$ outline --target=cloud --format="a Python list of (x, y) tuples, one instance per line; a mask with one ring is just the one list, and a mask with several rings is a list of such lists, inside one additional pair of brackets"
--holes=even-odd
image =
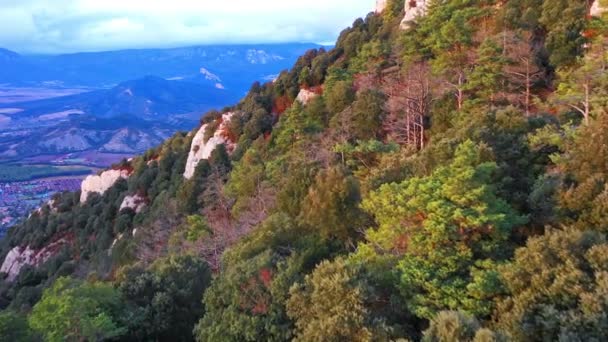
[(25, 53), (50, 53), (84, 51), (94, 51), (129, 48), (164, 47), (203, 44), (298, 42), (321, 42), (334, 41), (341, 30), (352, 23), (355, 18), (364, 16), (373, 8), (374, 0), (147, 0), (0, 0), (0, 46)]

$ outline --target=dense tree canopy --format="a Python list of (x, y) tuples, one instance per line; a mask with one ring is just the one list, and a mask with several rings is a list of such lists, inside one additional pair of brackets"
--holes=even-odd
[[(78, 193), (61, 194), (10, 231), (0, 243), (0, 257), (28, 249), (50, 256), (0, 280), (0, 340), (304, 341), (599, 341), (608, 335), (606, 279), (608, 224), (608, 74), (606, 13), (590, 15), (591, 0), (432, 0), (422, 15), (402, 26), (403, 12), (418, 2), (390, 0), (384, 13), (371, 13), (343, 31), (332, 49), (310, 50), (272, 82), (253, 84), (248, 94), (236, 105), (203, 116), (206, 139), (219, 132), (227, 141), (198, 164), (190, 180), (183, 177), (195, 131), (177, 133), (161, 145), (112, 168), (132, 172), (104, 193), (92, 195), (82, 204)], [(141, 198), (141, 209), (120, 208), (126, 196)], [(221, 121), (225, 112), (233, 112), (230, 122)]]

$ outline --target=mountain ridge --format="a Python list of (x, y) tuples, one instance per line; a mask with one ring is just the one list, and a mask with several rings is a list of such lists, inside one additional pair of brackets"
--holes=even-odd
[[(226, 73), (225, 79), (229, 88), (239, 88), (244, 86), (238, 79), (237, 74), (231, 74), (231, 64), (235, 70), (245, 65), (254, 66), (251, 72), (255, 72), (253, 79), (259, 79), (267, 75), (268, 70), (281, 70), (289, 67), (290, 62), (306, 50), (320, 45), (305, 43), (285, 43), (281, 44), (223, 45), (198, 46), (160, 49), (139, 49), (75, 53), (55, 55), (24, 55), (19, 58), (20, 63), (15, 66), (16, 70), (11, 74), (22, 73), (20, 80), (0, 74), (0, 83), (12, 82), (18, 85), (28, 85), (51, 81), (60, 81), (63, 86), (107, 87), (128, 79), (136, 79), (151, 74), (165, 78), (180, 77), (196, 79), (199, 69), (206, 68), (221, 73)], [(35, 74), (28, 68), (37, 69)], [(266, 67), (274, 63), (274, 67)]]

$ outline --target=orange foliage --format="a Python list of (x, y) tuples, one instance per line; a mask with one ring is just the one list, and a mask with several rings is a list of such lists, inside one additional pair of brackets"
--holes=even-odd
[(406, 234), (401, 234), (395, 241), (394, 246), (394, 250), (400, 254), (402, 254), (406, 252), (409, 245), (409, 236)]
[(283, 113), (292, 105), (293, 101), (286, 95), (285, 95), (275, 99), (273, 107), (273, 112), (279, 114), (279, 115)]
[(587, 39), (589, 39), (593, 38), (597, 36), (598, 32), (596, 29), (587, 29), (582, 32), (582, 36)]
[(272, 272), (270, 269), (264, 268), (260, 270), (260, 272), (259, 277), (262, 282), (267, 288), (269, 287), (272, 280)]
[(121, 171), (127, 171), (127, 172), (129, 175), (133, 173), (134, 171), (134, 170), (133, 166), (129, 163), (125, 164), (116, 166), (111, 169)]
[(252, 314), (261, 315), (268, 313), (270, 302), (270, 297), (265, 288), (269, 288), (272, 277), (272, 270), (265, 268), (260, 270), (258, 277), (249, 278), (247, 282), (241, 286), (241, 291), (243, 295), (240, 301), (240, 307), (244, 310), (249, 310)]

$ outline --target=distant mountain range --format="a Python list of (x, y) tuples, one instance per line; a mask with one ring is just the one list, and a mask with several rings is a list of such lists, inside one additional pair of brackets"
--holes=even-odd
[(253, 80), (273, 77), (281, 70), (289, 68), (298, 57), (308, 49), (321, 47), (314, 44), (289, 43), (290, 44), (205, 46), (165, 49), (150, 49), (68, 54), (48, 56), (22, 56), (8, 50), (0, 49), (0, 83), (23, 86), (44, 85), (71, 87), (75, 86), (94, 87), (109, 87), (126, 80), (136, 79), (149, 75), (175, 80), (185, 80), (212, 85), (244, 93)]
[[(51, 56), (23, 56), (5, 49), (0, 49), (0, 141), (0, 161), (18, 161), (31, 156), (92, 151), (102, 153), (138, 153), (158, 144), (178, 130), (189, 130), (197, 125), (203, 113), (214, 108), (221, 108), (236, 101), (244, 95), (254, 81), (268, 81), (293, 64), (299, 55), (312, 48), (321, 47), (313, 44), (278, 44), (258, 46), (237, 45), (231, 46), (212, 46), (166, 49), (130, 50), (108, 52), (71, 54)], [(20, 91), (14, 96), (5, 95), (16, 89)]]

